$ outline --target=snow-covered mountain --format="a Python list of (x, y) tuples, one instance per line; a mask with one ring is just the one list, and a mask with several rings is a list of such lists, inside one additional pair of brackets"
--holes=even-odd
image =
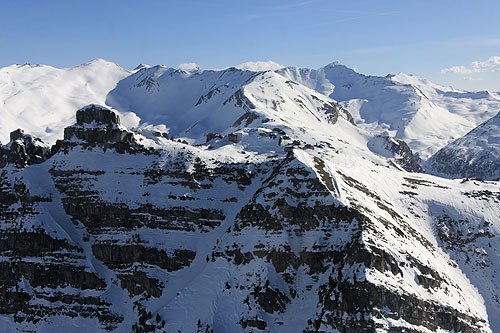
[[(415, 77), (374, 78), (363, 104), (370, 105), (366, 110), (351, 108), (357, 97), (332, 99), (329, 95), (343, 92), (339, 81), (321, 81), (321, 89), (314, 83), (321, 71), (309, 71), (311, 80), (292, 78), (292, 69), (258, 72), (230, 68), (222, 71), (173, 69), (163, 66), (142, 66), (108, 87), (103, 101), (108, 107), (93, 104), (79, 109), (51, 147), (28, 132), (13, 131), (8, 144), (0, 147), (0, 331), (17, 331), (218, 332), (365, 332), (494, 332), (500, 330), (500, 286), (497, 277), (500, 266), (500, 184), (496, 181), (449, 179), (422, 173), (418, 158), (388, 125), (390, 112), (423, 113), (422, 109), (397, 108), (390, 96), (405, 104), (414, 98), (411, 92), (416, 86), (427, 96), (442, 89)], [(339, 65), (328, 66), (361, 93), (360, 75)], [(491, 110), (479, 116), (472, 97), (454, 96), (448, 90), (449, 105), (464, 97), (466, 107), (479, 119)], [(478, 105), (495, 106), (496, 94), (471, 93)], [(377, 117), (375, 103), (390, 102)], [(424, 139), (405, 137), (405, 141), (426, 145)], [(132, 127), (121, 121), (121, 114), (135, 120)], [(417, 124), (399, 119), (403, 129)], [(373, 116), (373, 122), (362, 121), (364, 112)], [(489, 137), (494, 137), (494, 126), (488, 126)]]
[[(43, 65), (13, 65), (0, 69), (0, 100), (4, 117), (0, 125), (0, 142), (8, 142), (8, 133), (19, 127), (49, 143), (54, 143), (62, 134), (63, 129), (71, 124), (72, 115), (70, 111), (92, 103), (110, 106), (114, 97), (107, 94), (113, 89), (113, 95), (127, 95), (128, 97), (114, 103), (125, 103), (126, 99), (138, 104), (140, 96), (145, 99), (145, 106), (127, 105), (118, 111), (124, 124), (131, 127), (139, 126), (139, 118), (133, 113), (124, 112), (131, 109), (138, 110), (143, 123), (162, 125), (161, 121), (154, 121), (153, 116), (164, 117), (157, 112), (141, 112), (156, 102), (156, 110), (168, 100), (170, 109), (178, 106), (183, 110), (193, 108), (201, 96), (200, 91), (216, 95), (224, 88), (225, 92), (239, 89), (246, 79), (262, 70), (273, 70), (291, 80), (306, 86), (341, 103), (352, 115), (357, 125), (373, 135), (387, 135), (405, 141), (426, 167), (428, 158), (450, 142), (461, 137), (481, 123), (493, 117), (500, 109), (500, 96), (491, 92), (467, 92), (440, 86), (411, 75), (402, 74), (379, 77), (362, 75), (336, 62), (316, 70), (282, 66), (273, 62), (249, 62), (224, 70), (202, 70), (195, 64), (180, 65), (184, 70), (158, 66), (153, 67), (142, 64), (132, 71), (128, 71), (113, 63), (98, 59), (85, 64), (69, 68), (59, 69)], [(158, 89), (159, 79), (167, 83), (173, 87)], [(122, 89), (134, 89), (134, 84), (143, 86), (130, 94)], [(187, 78), (182, 84), (184, 91), (175, 91), (177, 83), (182, 81)], [(171, 95), (149, 99), (155, 90), (157, 96), (167, 92)], [(141, 83), (135, 82), (140, 76), (145, 80)], [(150, 90), (150, 94), (144, 94), (144, 90)], [(233, 88), (226, 87), (230, 83)]]
[(323, 130), (324, 134), (329, 132), (323, 127), (336, 122), (339, 115), (352, 123), (352, 117), (335, 101), (304, 86), (288, 80), (272, 71), (258, 72), (239, 70), (235, 68), (219, 71), (188, 72), (160, 66), (141, 70), (121, 81), (108, 95), (106, 103), (118, 110), (132, 112), (141, 118), (144, 127), (159, 125), (171, 136), (180, 137), (196, 144), (205, 142), (208, 133), (225, 135), (237, 128), (266, 123), (273, 124), (278, 121), (280, 126), (301, 127), (303, 131), (296, 134), (302, 136)]
[(350, 111), (358, 125), (372, 132), (383, 133), (387, 131), (395, 137), (405, 141), (415, 153), (418, 153), (421, 159), (426, 160), (446, 144), (462, 136), (484, 121), (490, 118), (500, 110), (500, 96), (489, 92), (467, 92), (437, 85), (414, 76), (405, 74), (389, 75), (385, 77), (367, 76), (359, 73), (339, 63), (333, 63), (316, 70), (291, 67), (276, 71), (286, 77), (301, 83), (344, 104), (345, 108)]
[(247, 62), (240, 64), (234, 67), (236, 68), (244, 70), (257, 71), (269, 71), (269, 70), (273, 71), (278, 70), (285, 67), (286, 66), (284, 66), (272, 61), (258, 61), (254, 62)]
[(462, 137), (454, 141), (438, 151), (432, 158), (432, 167), (437, 171), (443, 174), (453, 177), (474, 177), (491, 180), (500, 180), (500, 112), (488, 121), (481, 124)]
[[(62, 137), (63, 129), (73, 123), (75, 110), (91, 103), (104, 104), (108, 92), (116, 86), (117, 82), (131, 74), (130, 72), (113, 63), (100, 59), (95, 60), (75, 67), (58, 69), (50, 66), (29, 64), (21, 65), (16, 65), (0, 68), (0, 110), (2, 118), (0, 122), (0, 142), (5, 143), (9, 141), (9, 132), (21, 127), (26, 131), (50, 143)], [(128, 119), (127, 115), (123, 114), (123, 118)]]

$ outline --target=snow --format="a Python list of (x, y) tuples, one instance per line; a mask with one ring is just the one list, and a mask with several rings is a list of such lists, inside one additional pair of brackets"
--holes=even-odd
[[(0, 68), (0, 100), (2, 116), (0, 123), (0, 141), (4, 143), (9, 141), (9, 132), (21, 127), (25, 132), (40, 138), (45, 142), (53, 143), (62, 137), (64, 127), (71, 125), (74, 121), (75, 110), (92, 103), (104, 105), (107, 93), (121, 80), (131, 73), (114, 63), (99, 59), (78, 66), (60, 69), (43, 65), (34, 67), (27, 65), (13, 65)], [(128, 118), (134, 119), (133, 115), (122, 114), (123, 123), (129, 125)]]
[(274, 71), (282, 68), (286, 66), (284, 66), (279, 64), (273, 61), (257, 61), (253, 62), (246, 62), (233, 67), (243, 70), (254, 71), (260, 72), (261, 71)]
[(178, 66), (178, 69), (188, 72), (198, 71), (202, 70), (200, 69), (202, 68), (195, 63), (183, 63)]
[[(69, 68), (58, 69), (43, 65), (13, 65), (0, 69), (0, 100), (3, 104), (3, 119), (0, 123), (0, 142), (8, 142), (8, 133), (19, 127), (49, 143), (61, 137), (63, 128), (72, 123), (74, 110), (91, 103), (113, 106), (119, 111), (123, 124), (128, 127), (138, 127), (140, 122), (144, 125), (163, 124), (170, 128), (174, 122), (177, 128), (172, 128), (172, 134), (183, 137), (186, 130), (201, 118), (216, 129), (222, 116), (203, 116), (212, 108), (220, 109), (221, 101), (237, 91), (251, 75), (252, 71), (264, 71), (275, 70), (280, 74), (341, 102), (353, 116), (358, 126), (375, 135), (389, 131), (391, 135), (403, 140), (425, 161), (442, 147), (465, 134), (481, 123), (494, 116), (500, 107), (500, 98), (497, 93), (483, 92), (467, 92), (437, 85), (418, 77), (402, 73), (383, 77), (365, 76), (337, 62), (332, 63), (317, 70), (282, 66), (274, 62), (249, 62), (236, 66), (241, 72), (231, 68), (221, 71), (201, 71), (195, 63), (179, 64), (180, 71), (160, 65), (152, 67), (142, 64), (131, 72), (102, 59), (97, 59), (88, 63)], [(191, 112), (200, 97), (211, 92), (216, 101), (197, 108), (197, 112)], [(134, 89), (133, 101), (127, 101), (128, 89)], [(150, 100), (151, 95), (158, 95), (161, 90), (162, 96)], [(113, 90), (120, 80), (127, 78), (117, 88)], [(132, 86), (142, 86), (141, 91)], [(199, 136), (204, 134), (195, 130)], [(172, 117), (175, 112), (180, 115)]]
[(449, 144), (433, 156), (432, 163), (434, 170), (443, 175), (455, 177), (475, 177), (493, 180), (500, 179), (500, 112), (495, 116), (481, 124), (465, 135)]
[[(241, 232), (234, 230), (238, 214), (247, 203), (269, 205), (276, 194), (290, 206), (319, 204), (352, 207), (367, 217), (360, 241), (367, 251), (378, 249), (394, 259), (402, 273), (396, 274), (360, 264), (342, 266), (347, 281), (366, 281), (395, 293), (413, 296), (431, 303), (449, 307), (486, 321), (479, 329), (486, 332), (500, 330), (499, 286), (495, 277), (499, 269), (500, 207), (494, 197), (475, 197), (478, 191), (500, 193), (500, 183), (445, 179), (437, 175), (408, 173), (393, 166), (388, 160), (392, 155), (385, 146), (391, 134), (403, 139), (417, 152), (426, 157), (489, 118), (500, 101), (497, 94), (482, 92), (463, 92), (439, 86), (413, 76), (402, 74), (383, 78), (364, 76), (336, 62), (317, 70), (286, 68), (276, 72), (260, 69), (275, 67), (275, 63), (257, 63), (219, 71), (199, 70), (193, 65), (177, 69), (164, 66), (142, 66), (131, 73), (101, 59), (77, 67), (58, 69), (46, 66), (11, 66), (0, 69), (0, 97), (5, 103), (5, 120), (0, 123), (1, 135), (8, 135), (8, 127), (22, 127), (28, 132), (50, 142), (61, 138), (62, 128), (73, 123), (75, 110), (89, 103), (105, 103), (119, 113), (124, 127), (131, 127), (137, 143), (158, 150), (158, 155), (119, 154), (110, 149), (77, 146), (66, 154), (57, 154), (44, 163), (17, 170), (10, 165), (4, 169), (11, 184), (22, 180), (33, 195), (49, 196), (54, 200), (37, 204), (38, 215), (25, 221), (26, 225), (43, 226), (50, 235), (64, 239), (83, 248), (82, 263), (107, 281), (108, 287), (102, 294), (125, 319), (117, 331), (127, 331), (137, 318), (131, 298), (117, 283), (116, 271), (108, 268), (92, 255), (92, 242), (108, 240), (123, 244), (137, 236), (148, 246), (164, 250), (189, 249), (198, 253), (189, 267), (170, 272), (153, 265), (144, 268), (150, 276), (159, 279), (165, 286), (161, 297), (142, 300), (148, 310), (165, 318), (169, 331), (197, 331), (197, 319), (218, 331), (243, 331), (238, 320), (255, 316), (265, 321), (272, 331), (289, 332), (291, 328), (303, 329), (318, 312), (318, 288), (327, 283), (336, 268), (331, 265), (314, 279), (302, 265), (294, 272), (294, 285), (289, 285), (271, 263), (261, 258), (239, 266), (222, 257), (206, 261), (214, 252), (235, 246), (243, 252), (253, 252), (257, 243), (268, 249), (285, 250), (288, 246), (294, 256), (320, 245), (333, 250), (342, 249), (352, 240), (355, 223), (328, 236), (320, 227), (297, 234), (292, 226), (284, 224), (283, 232), (269, 232), (261, 228), (248, 227)], [(171, 230), (142, 226), (132, 230), (111, 229), (87, 239), (84, 225), (73, 223), (60, 202), (65, 196), (56, 189), (49, 171), (55, 169), (64, 171), (83, 170), (91, 172), (92, 177), (80, 177), (78, 186), (95, 194), (106, 204), (122, 204), (131, 209), (147, 204), (165, 209), (179, 207), (193, 210), (203, 208), (220, 210), (224, 216), (218, 227)], [(268, 313), (247, 307), (244, 301), (252, 287), (264, 285), (265, 281), (291, 299), (284, 313)], [(99, 325), (94, 319), (52, 317), (26, 328), (41, 331), (98, 329)], [(471, 131), (462, 147), (481, 148), (497, 147), (499, 131), (497, 117)], [(443, 219), (448, 216), (457, 230), (480, 236), (467, 242), (472, 251), (454, 248), (441, 237)], [(249, 185), (243, 189), (216, 171), (220, 165), (240, 168), (252, 177)], [(388, 309), (377, 309), (388, 317), (373, 319), (385, 329), (395, 326), (422, 331), (431, 330), (389, 316)], [(431, 268), (444, 281), (437, 287), (427, 288), (419, 279), (419, 275), (429, 277), (423, 267)], [(309, 188), (302, 172), (309, 173), (328, 189), (324, 197)], [(332, 96), (351, 112), (357, 126), (349, 122), (349, 114), (338, 108), (338, 119), (333, 122), (331, 108), (338, 106)], [(0, 327), (7, 331), (22, 327), (6, 316), (0, 316)], [(147, 183), (145, 173), (149, 170), (166, 171), (158, 182)], [(195, 172), (198, 161), (205, 166), (211, 178), (204, 179)], [(184, 144), (156, 135), (155, 130), (186, 140), (191, 144)], [(292, 299), (289, 286), (301, 291), (299, 297)], [(206, 143), (208, 133), (221, 134)], [(279, 208), (269, 206), (268, 213), (277, 213)], [(175, 168), (180, 168), (182, 176), (175, 176)], [(290, 191), (311, 196), (289, 195)], [(237, 140), (229, 141), (230, 135), (235, 134)], [(317, 160), (325, 163), (320, 171)], [(16, 203), (9, 209), (21, 209)], [(493, 237), (481, 237), (486, 232)]]
[(373, 152), (379, 155), (383, 156), (387, 158), (390, 158), (394, 156), (394, 153), (389, 150), (388, 147), (388, 140), (391, 140), (394, 144), (398, 145), (398, 143), (394, 140), (387, 136), (385, 136), (379, 135), (381, 136), (376, 136), (370, 140), (368, 142), (368, 148)]
[(385, 77), (366, 76), (336, 62), (316, 70), (288, 67), (276, 72), (286, 77), (301, 83), (344, 104), (354, 117), (357, 125), (376, 135), (388, 131), (397, 138), (405, 141), (415, 153), (419, 154), (421, 159), (426, 160), (448, 143), (462, 136), (484, 121), (492, 117), (500, 108), (500, 100), (497, 94), (486, 92), (466, 92), (440, 86), (414, 76), (401, 73), (397, 75), (389, 75)]

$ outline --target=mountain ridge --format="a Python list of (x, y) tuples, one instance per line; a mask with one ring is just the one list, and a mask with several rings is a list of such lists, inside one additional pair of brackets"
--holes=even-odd
[(438, 151), (432, 158), (432, 167), (437, 171), (445, 175), (458, 178), (475, 177), (488, 180), (500, 180), (500, 110), (495, 116), (481, 124), (462, 137), (452, 142)]
[[(241, 332), (337, 331), (492, 332), (500, 329), (500, 286), (495, 280), (500, 266), (500, 182), (474, 179), (453, 179), (422, 173), (421, 161), (404, 142), (375, 117), (372, 123), (362, 121), (363, 110), (348, 103), (359, 103), (359, 98), (337, 101), (298, 81), (313, 85), (306, 75), (296, 80), (278, 71), (253, 72), (236, 69), (187, 71), (163, 66), (145, 67), (127, 74), (115, 67), (110, 71), (124, 78), (104, 82), (102, 91), (89, 97), (101, 101), (73, 109), (71, 119), (49, 145), (22, 131), (13, 131), (8, 144), (0, 146), (0, 286), (0, 329), (7, 331), (115, 331), (119, 332), (194, 331)], [(483, 106), (496, 105), (495, 96), (449, 91), (447, 96), (436, 86), (399, 74), (397, 79), (408, 83), (394, 83), (391, 78), (371, 77), (381, 90), (405, 103), (412, 99), (434, 110), (432, 104), (466, 101), (464, 110), (454, 110), (457, 119), (472, 109), (476, 115), (471, 123), (492, 112), (478, 114)], [(333, 66), (348, 74), (337, 79), (363, 86), (365, 77), (337, 64)], [(76, 77), (96, 74), (77, 70)], [(292, 74), (317, 72), (296, 69)], [(341, 85), (340, 94), (352, 90)], [(469, 132), (484, 130), (484, 124)], [(89, 66), (104, 65), (101, 60)]]
[[(241, 140), (231, 141), (228, 134), (204, 145), (192, 146), (151, 130), (132, 130), (123, 150), (116, 139), (97, 139), (116, 128), (94, 112), (96, 105), (79, 110), (76, 122), (86, 121), (82, 133), (69, 131), (48, 160), (22, 169), (8, 167), (3, 169), (3, 196), (14, 195), (22, 204), (33, 216), (24, 218), (24, 227), (19, 229), (6, 212), (16, 208), (7, 202), (2, 209), (3, 239), (36, 237), (27, 231), (37, 227), (53, 237), (52, 242), (63, 240), (82, 249), (92, 266), (77, 261), (69, 266), (55, 266), (68, 271), (69, 280), (49, 271), (60, 286), (70, 285), (84, 295), (99, 295), (100, 304), (121, 304), (99, 310), (90, 304), (84, 306), (98, 325), (82, 319), (82, 325), (103, 329), (124, 330), (131, 326), (148, 330), (174, 329), (193, 330), (197, 324), (217, 330), (260, 330), (287, 331), (291, 325), (308, 330), (370, 327), (384, 329), (394, 326), (424, 332), (435, 329), (490, 331), (483, 299), (496, 294), (479, 293), (468, 281), (491, 280), (492, 270), (499, 265), (494, 256), (474, 256), (469, 262), (451, 261), (447, 253), (462, 253), (453, 249), (462, 240), (453, 234), (454, 219), (467, 216), (470, 228), (478, 222), (477, 242), (496, 236), (494, 215), (498, 212), (490, 206), (487, 217), (493, 228), (477, 216), (467, 215), (468, 208), (451, 214), (457, 195), (469, 207), (476, 207), (489, 198), (464, 195), (464, 188), (474, 194), (477, 185), (404, 172), (384, 164), (355, 144), (319, 134), (325, 141), (312, 146), (308, 136), (297, 137), (301, 132), (285, 127), (273, 128), (276, 124), (253, 122), (241, 130)], [(55, 324), (52, 318), (43, 319), (31, 314), (31, 310), (54, 286), (29, 274), (29, 268), (7, 259), (8, 270), (16, 278), (29, 280), (16, 294), (31, 299), (25, 306), (13, 305), (26, 329)], [(52, 308), (62, 327), (72, 324), (66, 318), (73, 310)], [(75, 279), (84, 272), (95, 280), (88, 291)], [(478, 267), (486, 257), (491, 264), (475, 273), (464, 274), (459, 268)], [(357, 128), (340, 117), (331, 129)], [(142, 319), (149, 310), (161, 319), (153, 322)], [(47, 251), (42, 263), (60, 265)], [(488, 313), (494, 314), (499, 305), (488, 299)], [(498, 184), (479, 185), (499, 193)], [(67, 231), (61, 234), (57, 226), (67, 220)], [(414, 203), (408, 206), (395, 200), (396, 196)], [(25, 261), (32, 262), (33, 253), (24, 253)], [(293, 309), (305, 307), (309, 309), (300, 315)], [(59, 206), (59, 215), (45, 214)], [(477, 246), (494, 254), (496, 243), (491, 251), (483, 244)], [(335, 299), (349, 299), (351, 303), (331, 302)], [(440, 228), (442, 235), (433, 233), (432, 228)], [(351, 295), (364, 294), (357, 302)], [(230, 309), (235, 303), (241, 304), (236, 311)], [(7, 251), (20, 251), (10, 244)], [(420, 311), (421, 316), (415, 319), (413, 311)], [(53, 181), (55, 187), (40, 184)], [(168, 201), (159, 193), (168, 192)], [(213, 309), (214, 297), (220, 300)], [(184, 312), (187, 307), (196, 311)]]

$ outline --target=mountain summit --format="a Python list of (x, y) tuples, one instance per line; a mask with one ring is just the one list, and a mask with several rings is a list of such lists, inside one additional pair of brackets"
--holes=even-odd
[[(234, 68), (190, 71), (162, 66), (145, 67), (129, 72), (102, 62), (70, 69), (2, 67), (0, 91), (6, 109), (1, 129), (14, 127), (0, 148), (0, 326), (3, 331), (230, 332), (395, 332), (492, 332), (500, 330), (500, 286), (497, 277), (500, 266), (500, 182), (477, 179), (480, 171), (490, 175), (497, 169), (488, 167), (498, 132), (498, 117), (492, 109), (500, 103), (494, 94), (453, 91), (404, 74), (382, 78), (362, 75), (338, 63), (315, 70), (289, 67), (278, 70), (253, 71)], [(441, 177), (439, 151), (452, 152), (445, 160), (448, 177), (457, 176), (453, 163), (461, 156), (474, 156), (482, 148), (481, 159), (458, 164), (456, 170), (467, 170), (475, 178), (453, 179)]]

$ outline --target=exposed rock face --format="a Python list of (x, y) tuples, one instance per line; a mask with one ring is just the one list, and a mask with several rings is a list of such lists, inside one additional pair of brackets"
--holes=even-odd
[(372, 151), (380, 155), (393, 159), (395, 163), (408, 172), (424, 172), (424, 170), (420, 164), (417, 156), (415, 156), (407, 144), (402, 140), (386, 135), (379, 135), (368, 141), (368, 148)]
[(115, 113), (104, 107), (97, 105), (92, 104), (79, 109), (76, 113), (76, 124), (82, 126), (86, 124), (106, 125), (108, 127), (112, 127), (116, 125), (120, 125), (120, 120), (119, 116)]
[(241, 141), (241, 134), (237, 133), (229, 133), (228, 135), (228, 139), (230, 142), (237, 143)]
[[(34, 325), (47, 317), (61, 315), (69, 318), (79, 316), (95, 318), (105, 327), (112, 329), (121, 320), (120, 316), (110, 311), (110, 304), (99, 296), (106, 288), (105, 280), (85, 264), (85, 251), (70, 239), (66, 239), (47, 232), (46, 226), (33, 224), (37, 219), (45, 220), (39, 207), (54, 205), (51, 197), (31, 194), (29, 189), (21, 182), (12, 183), (8, 180), (6, 171), (0, 171), (0, 178), (0, 217), (0, 250), (3, 257), (0, 261), (0, 313), (13, 316), (16, 322)], [(63, 290), (81, 290), (81, 294), (68, 293)], [(17, 210), (11, 211), (12, 205), (19, 205)]]
[[(411, 175), (371, 163), (363, 175), (340, 163), (341, 150), (350, 149), (343, 141), (337, 150), (329, 143), (313, 146), (292, 138), (281, 128), (260, 128), (246, 133), (239, 143), (242, 147), (249, 135), (257, 143), (271, 142), (273, 151), (248, 159), (249, 152), (226, 156), (205, 146), (197, 147), (169, 140), (162, 135), (151, 133), (154, 140), (164, 140), (163, 149), (146, 148), (138, 143), (148, 140), (137, 133), (135, 142), (115, 140), (113, 130), (133, 134), (120, 127), (118, 117), (108, 110), (91, 105), (77, 114), (77, 122), (54, 150), (54, 155), (43, 163), (23, 170), (0, 169), (0, 313), (10, 329), (38, 331), (44, 325), (68, 328), (77, 320), (80, 326), (97, 331), (155, 332), (168, 331), (211, 331), (249, 332), (253, 331), (426, 332), (431, 331), (490, 332), (487, 316), (477, 292), (459, 268), (470, 266), (464, 261), (451, 262), (449, 255), (461, 255), (464, 247), (488, 249), (485, 242), (498, 238), (493, 221), (472, 227), (480, 218), (473, 215), (452, 219), (452, 208), (446, 214), (429, 204), (448, 197), (461, 199), (466, 210), (483, 203), (494, 214), (498, 211), (499, 185), (490, 184), (487, 192), (474, 190), (474, 183), (442, 183), (428, 175)], [(495, 267), (499, 256), (487, 254), (470, 259), (481, 272), (471, 277), (492, 281), (495, 271), (481, 268), (481, 257)], [(500, 313), (492, 297), (499, 291), (491, 286), (484, 293), (491, 314)], [(236, 146), (213, 135), (211, 139), (231, 150)], [(438, 234), (417, 228), (436, 217), (436, 222), (427, 226)], [(392, 177), (372, 177), (378, 173)]]
[(10, 133), (10, 142), (5, 146), (0, 146), (0, 168), (9, 163), (14, 164), (18, 167), (22, 168), (28, 165), (41, 163), (51, 156), (50, 146), (46, 144), (40, 139), (24, 133), (23, 129), (18, 129)]
[(77, 123), (75, 125), (65, 128), (64, 133), (64, 140), (71, 140), (73, 136), (77, 139), (82, 140), (91, 145), (111, 143), (130, 143), (134, 141), (134, 137), (132, 133), (125, 129), (120, 127), (120, 121), (119, 116), (110, 110), (101, 106), (95, 105), (89, 105), (77, 111), (76, 116)]
[(77, 124), (64, 128), (64, 140), (58, 140), (52, 148), (53, 153), (63, 150), (67, 151), (79, 144), (78, 141), (84, 146), (91, 147), (99, 146), (105, 149), (111, 148), (120, 153), (135, 153), (139, 151), (147, 151), (142, 146), (135, 143), (134, 133), (121, 126), (119, 116), (112, 111), (102, 106), (91, 104), (77, 111), (76, 116)]

